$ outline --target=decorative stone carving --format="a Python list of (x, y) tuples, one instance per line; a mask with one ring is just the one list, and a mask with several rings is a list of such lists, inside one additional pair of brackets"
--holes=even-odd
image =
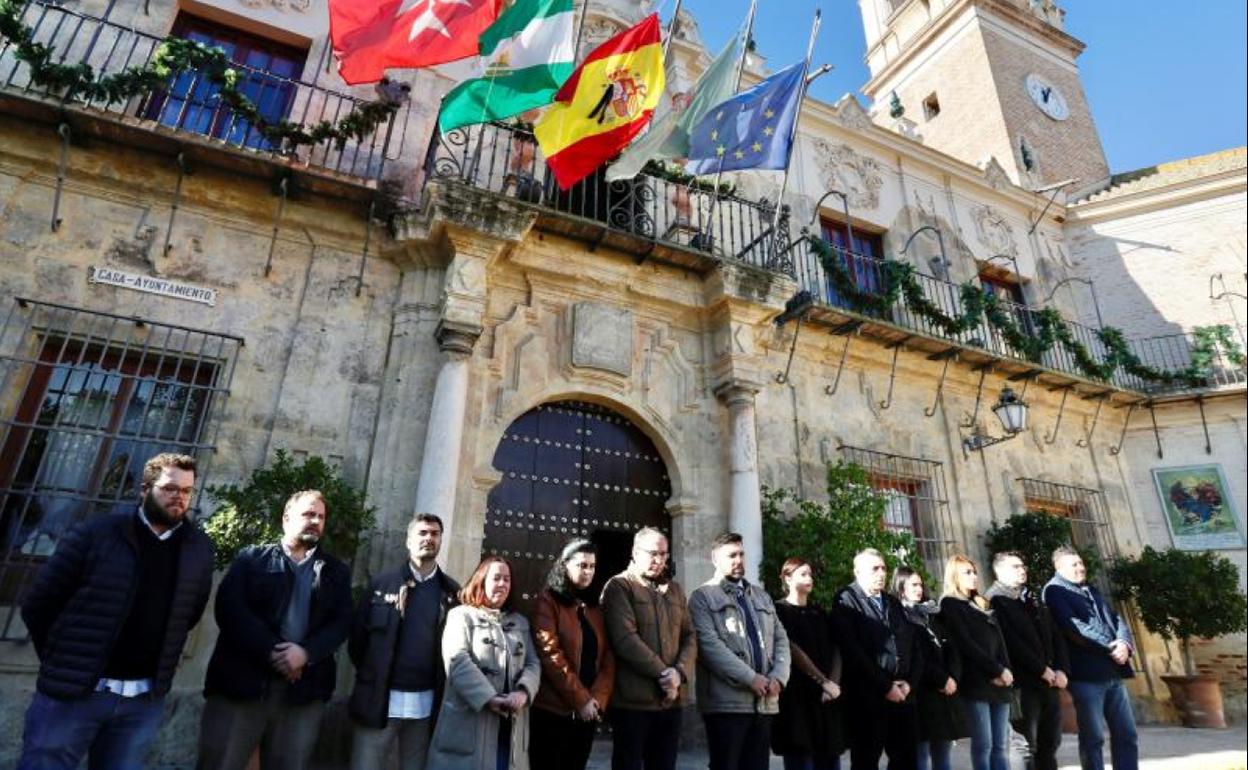
[(581, 46), (583, 51), (588, 51), (622, 31), (626, 27), (616, 21), (608, 18), (600, 17), (586, 19)]
[(930, 194), (925, 198), (917, 188), (914, 192), (915, 207), (917, 222), (917, 227), (938, 225), (938, 220), (935, 200), (935, 196)]
[(985, 179), (992, 188), (999, 191), (1009, 188), (1013, 184), (1005, 170), (996, 159), (995, 157), (990, 157), (982, 167)]
[(881, 166), (875, 159), (858, 153), (846, 144), (832, 144), (820, 137), (813, 142), (820, 177), (827, 189), (839, 189), (846, 194), (851, 208), (875, 209), (879, 204), (883, 179)]
[(847, 128), (858, 131), (866, 131), (875, 127), (868, 113), (852, 95), (847, 94), (837, 101), (834, 107), (835, 115), (838, 122)]
[(573, 307), (573, 326), (571, 360), (573, 366), (599, 369), (627, 377), (631, 376), (634, 344), (634, 317), (631, 310), (588, 302), (580, 302)]
[(699, 385), (697, 373), (692, 364), (684, 356), (677, 341), (668, 335), (667, 327), (661, 327), (648, 336), (648, 349), (641, 378), (643, 399), (657, 420), (667, 415), (696, 410), (698, 406)]
[(1011, 226), (1003, 214), (993, 206), (986, 204), (975, 206), (972, 210), (972, 217), (979, 242), (987, 248), (990, 254), (1005, 254), (1017, 256), (1018, 248)]

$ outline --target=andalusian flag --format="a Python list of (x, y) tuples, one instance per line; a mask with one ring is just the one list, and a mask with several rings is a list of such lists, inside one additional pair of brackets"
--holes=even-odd
[(550, 103), (574, 69), (575, 50), (572, 0), (518, 0), (480, 35), (480, 53), (483, 76), (458, 84), (445, 98), (439, 118), (439, 129), (444, 132), (463, 125), (503, 119)]
[(664, 91), (665, 81), (659, 17), (652, 13), (638, 24), (607, 41), (592, 51), (556, 95), (556, 101), (535, 125), (535, 135), (543, 153), (561, 188), (565, 190), (606, 162), (629, 143), (647, 125)]

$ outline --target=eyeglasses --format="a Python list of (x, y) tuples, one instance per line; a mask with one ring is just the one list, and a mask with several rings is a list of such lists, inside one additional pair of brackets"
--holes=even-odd
[(651, 550), (640, 548), (636, 549), (636, 550), (652, 559), (658, 558), (667, 559), (669, 554), (668, 551), (662, 550)]
[(169, 497), (177, 496), (189, 498), (193, 496), (194, 491), (194, 487), (180, 487), (173, 484), (163, 485), (155, 488)]

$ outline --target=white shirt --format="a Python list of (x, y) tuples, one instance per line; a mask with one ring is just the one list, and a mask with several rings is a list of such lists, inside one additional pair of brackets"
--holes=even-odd
[[(435, 694), (433, 690), (417, 691), (401, 691), (392, 689), (389, 693), (389, 705), (388, 718), (395, 719), (426, 719), (431, 717)], [(415, 582), (422, 583), (432, 579), (437, 575), (439, 571), (437, 565), (427, 576), (422, 576), (415, 566), (409, 562), (409, 569)]]
[(295, 566), (299, 566), (307, 562), (314, 554), (317, 549), (315, 546), (307, 550), (303, 558), (298, 560), (293, 557), (291, 549), (282, 541), (281, 546), (284, 553), (291, 561)]

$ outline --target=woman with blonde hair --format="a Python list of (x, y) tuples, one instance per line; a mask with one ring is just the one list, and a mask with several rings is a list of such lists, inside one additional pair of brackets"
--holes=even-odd
[(540, 680), (540, 665), (525, 617), (510, 610), (511, 572), (509, 563), (500, 556), (485, 556), (459, 594), (461, 605), (449, 610), (442, 638), (442, 652), (446, 670), (446, 688), (432, 740), (428, 766), (440, 770), (529, 770), (529, 705), (537, 693)]
[(1013, 679), (1003, 637), (988, 600), (980, 594), (978, 568), (968, 556), (958, 554), (949, 558), (945, 571), (940, 613), (963, 664), (962, 677), (958, 681), (958, 692), (962, 697), (971, 730), (971, 757), (973, 770), (1008, 770), (1009, 720)]

